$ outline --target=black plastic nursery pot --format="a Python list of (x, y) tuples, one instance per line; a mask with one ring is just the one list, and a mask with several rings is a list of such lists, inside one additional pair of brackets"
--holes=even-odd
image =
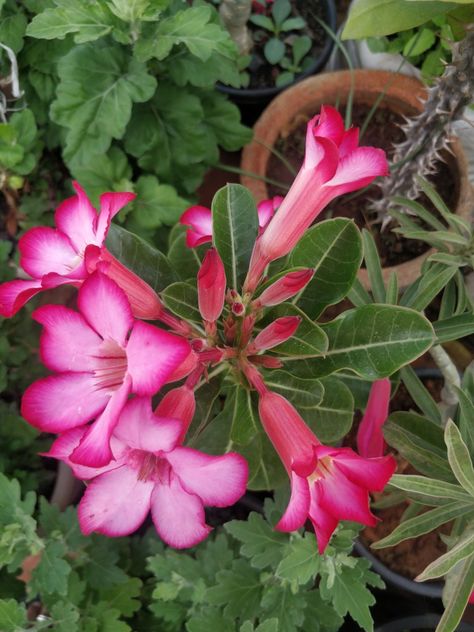
[[(233, 102), (240, 106), (249, 106), (248, 111), (249, 116), (243, 118), (249, 119), (254, 113), (253, 120), (255, 120), (265, 105), (278, 94), (292, 85), (305, 78), (320, 72), (325, 66), (331, 54), (334, 47), (334, 41), (332, 37), (326, 33), (325, 41), (321, 51), (315, 58), (313, 63), (291, 83), (284, 87), (246, 88), (234, 88), (220, 83), (216, 84), (219, 91), (228, 95)], [(323, 6), (324, 20), (325, 24), (335, 33), (337, 28), (337, 14), (334, 0), (310, 0), (310, 2), (317, 2)], [(248, 125), (251, 120), (244, 120)]]

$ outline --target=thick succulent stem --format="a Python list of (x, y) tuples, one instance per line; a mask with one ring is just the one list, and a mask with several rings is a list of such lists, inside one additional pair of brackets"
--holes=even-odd
[(392, 161), (394, 165), (391, 176), (381, 182), (382, 197), (373, 203), (373, 207), (385, 226), (390, 220), (391, 197), (398, 196), (414, 199), (418, 196), (419, 190), (415, 175), (426, 176), (436, 172), (435, 163), (442, 159), (441, 152), (449, 147), (452, 126), (455, 121), (462, 119), (465, 107), (472, 103), (474, 96), (474, 30), (471, 26), (463, 40), (453, 45), (451, 63), (447, 65), (443, 74), (428, 91), (428, 96), (422, 113), (412, 118), (407, 118), (402, 128), (405, 134), (406, 140), (396, 146)]
[(444, 386), (442, 390), (442, 399), (439, 406), (442, 414), (443, 422), (446, 423), (449, 418), (453, 416), (454, 410), (458, 403), (459, 399), (456, 389), (461, 387), (461, 382), (458, 370), (448, 354), (441, 345), (434, 345), (430, 350), (430, 354), (444, 377)]
[(253, 44), (251, 36), (247, 27), (247, 23), (251, 12), (251, 0), (222, 0), (219, 10), (220, 16), (225, 27), (229, 32), (231, 37), (238, 47), (239, 51), (243, 56), (251, 51)]

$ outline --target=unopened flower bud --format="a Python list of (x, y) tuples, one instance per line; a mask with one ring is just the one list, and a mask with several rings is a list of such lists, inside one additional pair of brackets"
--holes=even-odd
[(273, 306), (285, 301), (298, 293), (307, 285), (313, 276), (314, 270), (311, 268), (288, 273), (264, 290), (260, 297), (256, 301), (259, 305), (266, 306)]
[(301, 321), (301, 318), (297, 316), (281, 317), (277, 319), (265, 328), (258, 334), (253, 343), (252, 348), (258, 351), (269, 349), (282, 343), (289, 339), (296, 331)]
[(188, 386), (184, 385), (183, 386), (170, 390), (163, 398), (155, 410), (155, 415), (160, 417), (178, 419), (183, 422), (183, 429), (180, 436), (179, 443), (181, 443), (192, 421), (195, 411), (196, 406), (194, 392)]
[(226, 277), (223, 263), (216, 249), (212, 248), (207, 251), (197, 276), (198, 296), (199, 309), (204, 321), (213, 322), (219, 318), (223, 308), (226, 290)]

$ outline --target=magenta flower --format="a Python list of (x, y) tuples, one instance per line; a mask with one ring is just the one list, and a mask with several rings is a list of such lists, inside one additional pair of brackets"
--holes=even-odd
[(372, 526), (377, 523), (369, 507), (369, 490), (382, 491), (396, 469), (396, 463), (392, 456), (367, 459), (361, 457), (349, 448), (335, 448), (322, 445), (290, 403), (283, 397), (267, 390), (261, 396), (259, 404), (260, 418), (267, 434), (283, 462), (291, 481), (291, 495), (288, 507), (276, 527), (280, 531), (293, 531), (303, 526), (308, 517), (312, 521), (316, 535), (319, 553), (323, 553), (340, 520), (349, 520)]
[(86, 536), (94, 531), (113, 537), (129, 535), (140, 526), (150, 510), (158, 535), (169, 545), (178, 549), (194, 546), (206, 538), (211, 528), (205, 523), (204, 506), (224, 507), (233, 504), (244, 494), (248, 477), (248, 469), (245, 459), (236, 453), (230, 453), (220, 456), (212, 456), (178, 445), (183, 424), (177, 419), (160, 418), (152, 414), (150, 398), (138, 397), (128, 402), (124, 408), (111, 438), (111, 443), (114, 459), (105, 467), (98, 469), (77, 465), (70, 458), (85, 432), (84, 427), (70, 430), (56, 440), (47, 455), (66, 461), (80, 479), (91, 480), (79, 505), (78, 513), (81, 530)]
[(388, 174), (388, 167), (384, 151), (371, 147), (358, 147), (358, 128), (352, 128), (346, 131), (342, 117), (335, 109), (329, 106), (322, 106), (320, 114), (309, 121), (307, 128), (305, 155), (303, 165), (289, 191), (265, 231), (257, 241), (254, 249), (245, 288), (252, 292), (258, 283), (268, 263), (289, 253), (325, 206), (335, 197), (361, 188), (371, 183), (375, 177)]
[(26, 232), (19, 241), (20, 265), (27, 274), (31, 276), (33, 280), (14, 280), (0, 285), (0, 315), (11, 317), (33, 296), (42, 290), (68, 283), (79, 285), (88, 275), (84, 261), (84, 253), (87, 246), (91, 244), (100, 247), (104, 243), (112, 218), (128, 203), (136, 197), (134, 193), (106, 193), (100, 196), (100, 214), (95, 211), (79, 183), (73, 182), (77, 194), (61, 203), (56, 210), (55, 215), (56, 229), (45, 227), (34, 228)]
[(362, 420), (359, 426), (357, 434), (357, 446), (359, 454), (364, 457), (378, 457), (383, 456), (386, 446), (383, 435), (382, 427), (388, 417), (391, 388), (391, 384), (389, 378), (385, 378), (376, 381), (372, 384), (366, 409)]
[(96, 419), (84, 432), (81, 441), (71, 458), (78, 463), (98, 467), (107, 464), (113, 456), (108, 441), (129, 394), (150, 395), (155, 393), (191, 352), (187, 340), (132, 318), (130, 306), (123, 291), (112, 281), (98, 271), (85, 281), (78, 292), (79, 313), (60, 305), (47, 305), (36, 310), (32, 317), (44, 326), (40, 344), (41, 358), (45, 365), (57, 374), (36, 381), (25, 391), (22, 401), (22, 414), (29, 423), (45, 432), (62, 432)]
[[(186, 234), (186, 245), (192, 249), (201, 245), (212, 241), (212, 214), (211, 209), (203, 206), (196, 205), (189, 208), (183, 213), (180, 219), (180, 223), (188, 227)], [(275, 196), (274, 198), (262, 201), (257, 206), (260, 232), (262, 232), (268, 224), (274, 213), (283, 201), (283, 197), (279, 196)]]
[(255, 306), (271, 306), (276, 305), (288, 299), (302, 291), (310, 281), (314, 274), (314, 269), (310, 268), (291, 272), (283, 276), (264, 290), (255, 302)]

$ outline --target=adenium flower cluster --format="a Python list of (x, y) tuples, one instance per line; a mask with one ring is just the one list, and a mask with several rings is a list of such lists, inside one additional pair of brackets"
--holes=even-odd
[[(212, 237), (212, 211), (197, 205), (185, 211), (180, 222), (188, 227), (186, 241), (189, 248), (211, 243), (201, 261), (196, 282), (201, 325), (186, 323), (168, 311), (157, 293), (115, 258), (104, 245), (111, 218), (134, 195), (109, 193), (102, 196), (100, 215), (95, 212), (79, 185), (75, 184), (77, 195), (61, 205), (56, 214), (56, 229), (32, 229), (20, 241), (21, 265), (33, 280), (11, 282), (0, 286), (0, 310), (5, 317), (14, 314), (33, 294), (64, 282), (78, 287), (77, 310), (46, 304), (32, 315), (43, 327), (40, 345), (41, 360), (53, 374), (32, 384), (23, 395), (22, 412), (27, 421), (41, 430), (59, 434), (47, 455), (68, 463), (77, 477), (88, 482), (78, 509), (83, 533), (98, 532), (117, 537), (135, 531), (150, 511), (157, 531), (165, 542), (178, 548), (193, 546), (206, 537), (210, 529), (205, 523), (204, 506), (225, 506), (235, 503), (245, 491), (249, 472), (245, 460), (235, 452), (213, 457), (184, 445), (196, 410), (195, 391), (219, 364), (232, 369), (233, 378), (258, 392), (261, 424), (286, 468), (292, 487), (290, 503), (277, 528), (287, 532), (302, 527), (309, 517), (315, 530), (319, 551), (323, 553), (340, 519), (375, 524), (369, 506), (369, 491), (383, 489), (396, 467), (392, 456), (383, 456), (384, 445), (381, 427), (387, 415), (391, 382), (382, 379), (374, 384), (358, 438), (359, 455), (349, 448), (324, 446), (288, 400), (268, 388), (261, 369), (278, 369), (282, 363), (270, 350), (290, 339), (301, 324), (300, 316), (281, 316), (263, 326), (259, 323), (265, 310), (294, 297), (306, 287), (315, 273), (311, 268), (289, 271), (263, 288), (267, 264), (289, 253), (321, 210), (336, 195), (359, 188), (388, 171), (383, 151), (359, 146), (357, 129), (345, 130), (339, 113), (327, 106), (308, 125), (305, 162), (287, 196), (263, 202), (258, 206), (259, 230), (244, 288), (228, 287), (226, 268)], [(159, 393), (161, 401), (153, 412), (151, 399)], [(183, 380), (181, 384), (169, 390), (168, 383)], [(165, 328), (142, 320), (160, 321)]]

